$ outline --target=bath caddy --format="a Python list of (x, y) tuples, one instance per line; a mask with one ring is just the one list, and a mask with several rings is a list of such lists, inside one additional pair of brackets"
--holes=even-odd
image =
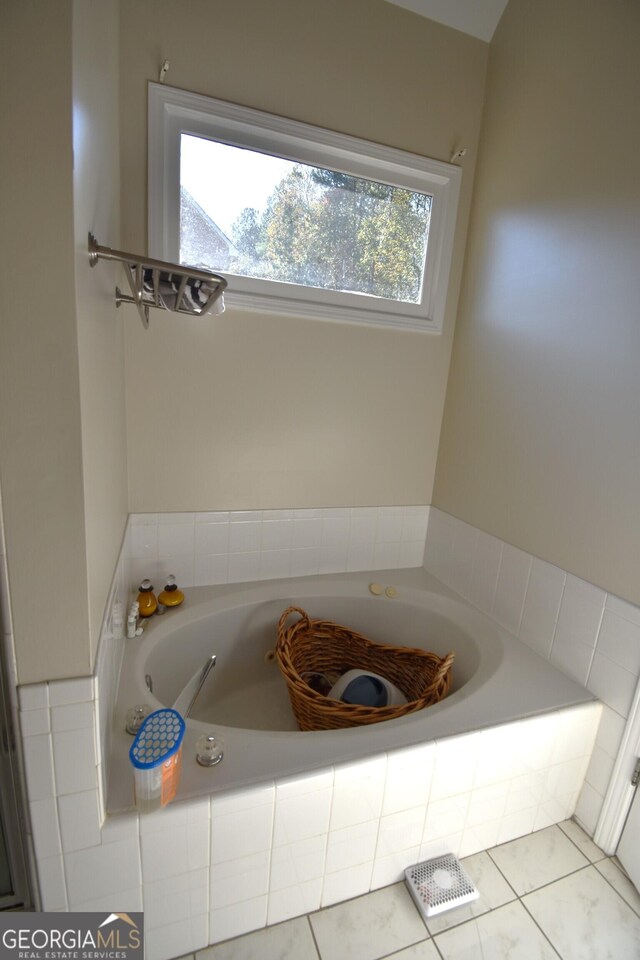
[[(286, 609), (279, 620), (276, 653), (279, 667), (287, 683), (292, 708), (299, 728), (304, 731), (336, 729), (375, 723), (396, 718), (434, 704), (447, 695), (451, 684), (451, 668), (455, 654), (449, 653), (444, 658), (426, 650), (382, 644), (373, 641), (346, 627), (328, 620), (311, 619), (303, 609), (292, 606)], [(360, 706), (330, 698), (312, 688), (304, 678), (314, 674), (324, 676), (332, 683), (350, 669), (368, 670), (385, 677), (399, 688), (407, 699), (407, 703), (383, 707)], [(297, 621), (287, 624), (294, 614), (298, 615)]]

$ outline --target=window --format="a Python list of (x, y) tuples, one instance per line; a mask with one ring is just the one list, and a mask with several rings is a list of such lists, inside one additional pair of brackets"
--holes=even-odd
[(254, 310), (439, 331), (442, 325), (461, 171), (458, 167), (161, 85), (149, 84), (149, 218), (150, 256), (221, 272), (229, 280), (226, 304)]

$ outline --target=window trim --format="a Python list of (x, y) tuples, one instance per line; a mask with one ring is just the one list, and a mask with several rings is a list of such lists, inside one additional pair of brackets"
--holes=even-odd
[(179, 263), (179, 187), (180, 135), (186, 133), (251, 149), (429, 194), (433, 197), (421, 303), (414, 304), (242, 276), (221, 272), (230, 282), (224, 297), (227, 305), (245, 310), (396, 327), (440, 333), (442, 329), (453, 249), (461, 173), (457, 166), (198, 94), (150, 82), (148, 106), (148, 204), (149, 256)]

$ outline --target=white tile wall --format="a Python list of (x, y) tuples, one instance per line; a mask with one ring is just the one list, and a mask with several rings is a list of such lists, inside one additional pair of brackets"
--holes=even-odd
[(586, 773), (586, 781), (578, 802), (577, 817), (591, 835), (595, 829), (634, 693), (640, 678), (640, 609), (550, 564), (529, 555), (435, 508), (430, 507), (424, 566), (439, 579), (508, 629), (540, 654), (585, 686), (603, 701), (603, 721), (597, 736), (597, 746)]
[(101, 828), (102, 818), (99, 803), (99, 797), (97, 789), (84, 792), (74, 793), (58, 797), (58, 812), (63, 849), (70, 852), (99, 845), (101, 841)]
[(381, 811), (386, 779), (386, 755), (367, 760), (341, 765), (335, 768), (333, 795), (330, 826), (332, 830), (339, 830), (365, 822), (379, 819)]
[(542, 656), (548, 659), (550, 655), (561, 605), (565, 588), (566, 574), (559, 568), (533, 557), (519, 634), (520, 638)]
[(332, 771), (322, 771), (279, 780), (276, 786), (273, 847), (289, 846), (327, 833), (332, 801), (333, 775)]
[(603, 615), (606, 593), (599, 589), (568, 574), (566, 580), (550, 656), (551, 661), (562, 670), (582, 684), (586, 685), (595, 651)]
[(522, 551), (510, 545), (505, 543), (502, 549), (500, 565), (491, 613), (495, 620), (512, 633), (517, 635), (519, 631), (531, 568), (532, 558)]
[(269, 888), (271, 850), (265, 850), (259, 853), (227, 860), (221, 863), (211, 862), (210, 899), (209, 909), (219, 911), (248, 900), (254, 900), (261, 896), (266, 898)]
[(353, 867), (325, 874), (321, 905), (326, 906), (350, 899), (353, 895), (352, 890), (371, 890), (372, 868), (373, 860), (369, 859), (365, 862)]
[(129, 553), (133, 583), (147, 577), (158, 582), (172, 571), (185, 586), (254, 580), (368, 569), (389, 569), (422, 565), (429, 507), (419, 506), (402, 506), (220, 512), (173, 514), (137, 514), (130, 517)]
[(34, 842), (41, 858), (53, 857), (61, 854), (62, 850), (56, 803), (54, 796), (43, 799), (30, 801), (29, 808)]
[[(86, 734), (96, 715), (81, 699), (93, 687), (77, 684), (70, 703), (58, 704), (64, 691), (49, 687), (22, 695), (23, 731), (42, 729), (42, 711), (51, 715), (52, 726), (72, 726), (52, 733), (33, 732), (24, 736), (34, 797), (31, 810), (43, 909), (85, 910), (119, 908), (144, 909), (148, 959), (160, 960), (311, 911), (401, 879), (405, 866), (445, 849), (464, 856), (571, 815), (592, 751), (601, 705), (592, 704), (500, 727), (222, 794), (176, 804), (155, 815), (111, 817), (101, 823), (96, 759), (89, 748), (74, 774), (61, 759), (53, 770), (53, 738)], [(609, 749), (618, 729), (611, 715), (603, 726), (603, 742)], [(93, 787), (64, 793), (71, 786), (85, 784), (91, 770)], [(25, 715), (36, 714), (38, 722), (32, 725)]]
[(146, 929), (155, 929), (182, 922), (193, 918), (202, 917), (208, 920), (209, 902), (209, 870), (205, 867), (173, 877), (154, 880), (143, 883), (143, 905)]
[[(21, 688), (19, 703), (43, 909), (109, 909), (115, 896), (121, 909), (146, 909), (148, 960), (163, 960), (399, 880), (406, 865), (448, 849), (465, 856), (570, 816), (578, 803), (583, 822), (593, 821), (624, 724), (627, 678), (634, 682), (639, 668), (636, 644), (640, 621), (637, 609), (573, 580), (557, 569), (432, 509), (425, 563), (451, 585), (452, 580), (482, 609), (518, 630), (522, 639), (550, 658), (575, 642), (591, 650), (588, 681), (606, 702), (442, 741), (170, 807), (155, 816), (103, 817), (102, 787), (109, 704), (114, 696), (122, 645), (112, 636), (110, 604), (97, 665), (97, 689), (91, 677)], [(193, 583), (208, 570), (224, 581), (237, 571), (259, 576), (280, 572), (343, 570), (360, 559), (421, 563), (429, 510), (405, 507), (199, 514), (143, 515), (132, 518), (110, 599), (128, 605), (130, 586), (143, 576), (193, 570)], [(597, 634), (579, 631), (576, 602), (582, 596), (588, 605), (585, 623), (599, 618)], [(593, 749), (600, 712), (604, 718)], [(577, 801), (586, 770), (588, 780)], [(69, 763), (71, 752), (81, 763)]]
[(432, 743), (395, 751), (387, 757), (387, 774), (381, 812), (385, 816), (420, 805), (429, 796), (435, 762), (436, 746)]
[(369, 820), (350, 827), (331, 830), (328, 840), (326, 859), (326, 874), (332, 874), (341, 872), (365, 863), (371, 864), (375, 858), (379, 824), (377, 820)]

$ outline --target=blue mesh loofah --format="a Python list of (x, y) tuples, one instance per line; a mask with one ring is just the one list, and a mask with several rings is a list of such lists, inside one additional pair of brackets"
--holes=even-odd
[(180, 749), (185, 730), (185, 723), (181, 715), (173, 709), (163, 708), (148, 715), (141, 726), (130, 749), (129, 754), (132, 764), (139, 769), (151, 769), (160, 765)]

